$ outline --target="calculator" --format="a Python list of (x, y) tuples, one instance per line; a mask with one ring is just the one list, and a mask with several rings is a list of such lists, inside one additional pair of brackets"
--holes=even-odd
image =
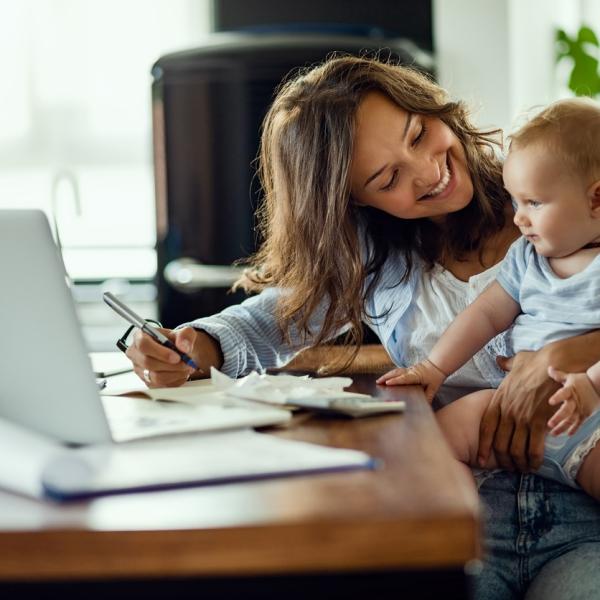
[(404, 411), (406, 406), (404, 401), (385, 401), (369, 396), (338, 396), (314, 397), (310, 396), (299, 399), (295, 399), (289, 403), (297, 407), (322, 413), (333, 415), (342, 415), (352, 417), (359, 417), (389, 413), (395, 413)]

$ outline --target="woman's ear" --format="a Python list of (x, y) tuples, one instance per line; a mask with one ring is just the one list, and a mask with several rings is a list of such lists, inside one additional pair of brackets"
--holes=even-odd
[(590, 202), (590, 206), (592, 214), (595, 218), (600, 218), (600, 180), (593, 183), (588, 189), (587, 194)]

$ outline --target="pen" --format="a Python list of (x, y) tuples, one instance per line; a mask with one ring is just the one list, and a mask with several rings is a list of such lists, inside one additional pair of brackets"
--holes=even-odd
[(195, 369), (198, 369), (198, 367), (191, 357), (177, 349), (173, 342), (158, 330), (147, 322), (109, 292), (103, 293), (103, 299), (107, 305), (130, 323), (147, 334), (160, 344), (177, 353), (183, 362)]

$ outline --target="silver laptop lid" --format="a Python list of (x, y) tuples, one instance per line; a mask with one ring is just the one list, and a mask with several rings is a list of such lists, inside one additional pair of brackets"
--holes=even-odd
[(111, 440), (110, 434), (69, 288), (61, 256), (52, 238), (47, 218), (41, 210), (0, 210), (0, 285), (1, 293), (0, 316), (0, 417), (66, 442), (85, 444)]

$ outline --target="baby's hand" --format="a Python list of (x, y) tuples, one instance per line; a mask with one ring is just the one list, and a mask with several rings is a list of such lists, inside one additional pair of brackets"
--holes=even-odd
[(396, 368), (383, 375), (376, 380), (376, 383), (390, 385), (413, 385), (418, 384), (424, 387), (426, 397), (429, 402), (432, 401), (437, 391), (442, 384), (447, 375), (427, 359), (410, 367), (406, 368)]
[(548, 375), (557, 382), (562, 384), (561, 388), (550, 397), (548, 401), (550, 405), (562, 405), (548, 421), (548, 425), (551, 429), (550, 433), (555, 436), (566, 432), (572, 436), (579, 428), (582, 422), (600, 406), (600, 397), (594, 388), (592, 383), (586, 373), (566, 373), (549, 366)]

